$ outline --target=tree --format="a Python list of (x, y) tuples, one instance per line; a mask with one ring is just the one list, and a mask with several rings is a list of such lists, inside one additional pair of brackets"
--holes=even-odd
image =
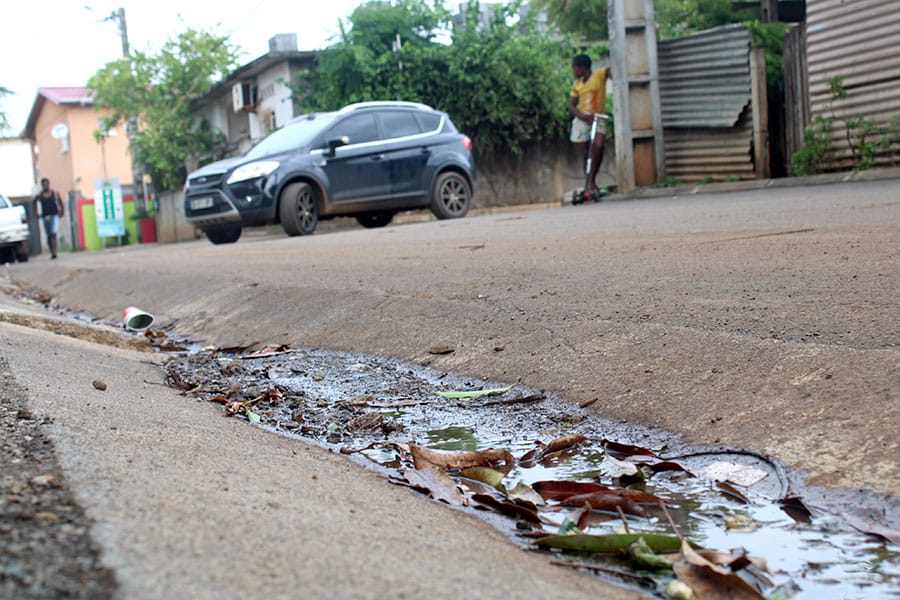
[(584, 40), (599, 41), (608, 40), (608, 21), (607, 16), (608, 0), (531, 0), (531, 4), (539, 10), (545, 11), (549, 21), (555, 25), (561, 32), (572, 34)]
[[(753, 8), (735, 12), (732, 7), (732, 0), (654, 0), (655, 20), (663, 38), (675, 37), (729, 23), (752, 19), (758, 16), (758, 11)], [(596, 41), (608, 39), (608, 0), (531, 0), (531, 4), (537, 8), (546, 11), (548, 18), (561, 32), (573, 34), (582, 39)]]
[[(529, 143), (562, 139), (567, 119), (566, 102), (571, 76), (572, 45), (566, 40), (555, 40), (536, 31), (535, 22), (518, 20), (518, 3), (496, 7), (487, 22), (481, 22), (479, 2), (468, 2), (464, 26), (453, 29), (451, 43), (438, 41), (439, 34), (452, 29), (449, 13), (438, 3), (432, 7), (420, 0), (403, 0), (393, 5), (371, 2), (358, 7), (349, 18), (350, 29), (344, 31), (341, 40), (321, 53), (314, 68), (306, 75), (303, 85), (294, 87), (295, 95), (306, 110), (332, 110), (354, 101), (399, 99), (422, 102), (449, 113), (458, 127), (473, 139), (476, 153), (482, 160), (498, 153), (520, 155)], [(395, 43), (398, 32), (402, 43), (399, 49)]]
[(210, 150), (215, 140), (208, 127), (194, 127), (190, 104), (208, 91), (211, 85), (225, 77), (237, 64), (239, 51), (226, 38), (209, 31), (187, 29), (173, 39), (169, 38), (158, 53), (133, 51), (129, 56), (107, 64), (95, 73), (88, 82), (96, 109), (111, 108), (111, 116), (104, 119), (104, 128), (111, 128), (137, 117), (140, 123), (131, 140), (131, 152), (151, 176), (158, 189), (178, 189), (184, 183), (186, 158), (192, 154), (201, 154)]

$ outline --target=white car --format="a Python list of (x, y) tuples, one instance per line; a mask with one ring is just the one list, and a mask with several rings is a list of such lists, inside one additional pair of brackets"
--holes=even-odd
[(10, 200), (0, 193), (0, 263), (10, 263), (15, 261), (24, 262), (29, 259), (28, 242), (30, 236), (27, 214), (24, 206), (12, 204)]

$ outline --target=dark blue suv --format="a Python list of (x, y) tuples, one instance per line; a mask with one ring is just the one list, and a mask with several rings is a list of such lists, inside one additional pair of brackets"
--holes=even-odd
[(242, 227), (280, 223), (287, 235), (313, 234), (319, 220), (352, 215), (365, 227), (387, 226), (397, 211), (427, 207), (440, 219), (463, 217), (470, 208), (475, 176), (470, 139), (458, 132), (447, 114), (421, 104), (405, 102), (369, 102), (350, 105), (336, 112), (314, 113), (298, 117), (260, 141), (244, 155), (209, 164), (188, 175), (185, 190), (185, 214), (188, 221), (203, 231), (213, 244), (233, 243), (239, 239)]

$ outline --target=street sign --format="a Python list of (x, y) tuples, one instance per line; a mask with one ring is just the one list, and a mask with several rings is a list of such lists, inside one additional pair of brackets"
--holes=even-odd
[(94, 179), (94, 204), (97, 227), (97, 235), (102, 238), (107, 237), (120, 237), (125, 235), (125, 228), (122, 198), (122, 192), (119, 177), (108, 179)]

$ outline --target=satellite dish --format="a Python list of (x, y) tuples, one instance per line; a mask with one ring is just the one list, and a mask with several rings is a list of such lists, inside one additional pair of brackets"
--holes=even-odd
[(51, 129), (51, 136), (55, 139), (63, 140), (67, 138), (69, 133), (69, 129), (65, 123), (59, 123)]

